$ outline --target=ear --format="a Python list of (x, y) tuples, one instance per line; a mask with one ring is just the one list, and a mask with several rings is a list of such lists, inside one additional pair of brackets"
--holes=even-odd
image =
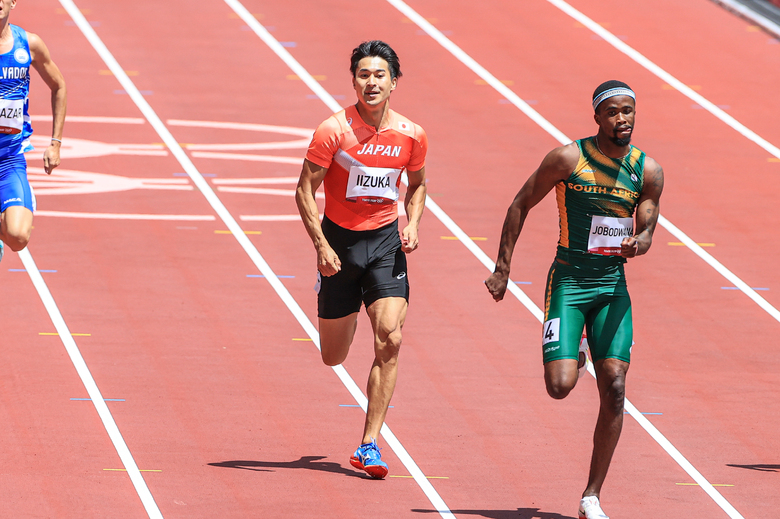
[(594, 112), (594, 120), (599, 127), (601, 125), (600, 121), (600, 117), (597, 111), (595, 114)]
[(391, 91), (395, 90), (396, 86), (397, 86), (398, 78), (396, 77), (391, 80)]

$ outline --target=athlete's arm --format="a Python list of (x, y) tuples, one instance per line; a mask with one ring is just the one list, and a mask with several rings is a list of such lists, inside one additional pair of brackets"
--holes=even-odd
[(408, 225), (402, 230), (402, 250), (406, 253), (412, 253), (418, 246), (419, 242), (418, 235), (418, 231), (425, 204), (427, 188), (425, 182), (425, 167), (417, 171), (407, 171), (408, 182), (408, 186), (404, 202), (404, 205), (408, 220)]
[(660, 165), (654, 160), (648, 157), (645, 162), (645, 166), (643, 186), (636, 212), (636, 228), (637, 232), (634, 236), (623, 239), (621, 246), (621, 255), (626, 258), (630, 258), (647, 253), (652, 243), (652, 237), (658, 220), (660, 197), (663, 190), (663, 171)]
[(67, 96), (64, 78), (56, 65), (53, 61), (45, 44), (37, 35), (27, 32), (31, 56), (31, 63), (51, 91), (52, 123), (52, 139), (58, 140), (52, 140), (44, 153), (44, 169), (47, 174), (51, 174), (52, 170), (60, 164), (60, 148), (66, 112)]
[(522, 228), (528, 212), (544, 198), (553, 188), (558, 183), (566, 180), (574, 170), (579, 159), (579, 151), (575, 142), (565, 146), (557, 148), (548, 153), (537, 170), (530, 176), (517, 194), (509, 208), (503, 225), (495, 271), (485, 282), (490, 293), (496, 301), (502, 300), (506, 290), (514, 248)]
[(319, 211), (315, 198), (315, 193), (322, 182), (327, 172), (327, 168), (314, 164), (305, 158), (302, 170), (296, 190), (296, 203), (304, 225), (317, 251), (317, 267), (322, 276), (331, 276), (341, 270), (341, 263), (336, 253), (330, 246), (323, 233), (319, 217)]

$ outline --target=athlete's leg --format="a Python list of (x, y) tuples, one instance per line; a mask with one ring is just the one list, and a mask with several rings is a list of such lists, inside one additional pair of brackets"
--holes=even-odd
[(594, 366), (597, 376), (597, 381), (600, 398), (600, 409), (593, 439), (594, 443), (591, 462), (588, 484), (582, 496), (594, 496), (599, 497), (614, 452), (622, 430), (623, 421), (626, 375), (629, 367), (629, 363), (613, 358), (609, 358), (595, 361)]
[(328, 319), (320, 318), (319, 323), (320, 345), (322, 360), (326, 365), (333, 366), (340, 364), (346, 359), (356, 331), (358, 311), (344, 317), (333, 319)]
[(578, 360), (574, 359), (560, 359), (548, 362), (544, 366), (544, 375), (547, 391), (550, 396), (555, 399), (562, 399), (566, 397), (575, 386), (579, 378), (578, 365)]
[(371, 321), (374, 334), (374, 345), (375, 359), (369, 375), (367, 388), (368, 406), (362, 442), (367, 443), (378, 436), (396, 385), (398, 356), (402, 340), (402, 329), (406, 316), (408, 305), (407, 300), (402, 297), (388, 297), (379, 299), (368, 306), (367, 311)]
[(33, 221), (33, 212), (27, 208), (22, 206), (9, 206), (0, 215), (0, 239), (12, 250), (16, 252), (20, 251), (26, 247), (30, 239)]

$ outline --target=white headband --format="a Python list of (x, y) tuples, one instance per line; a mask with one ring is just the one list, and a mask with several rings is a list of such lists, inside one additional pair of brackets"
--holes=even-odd
[(595, 111), (599, 104), (608, 98), (615, 96), (625, 95), (630, 97), (636, 101), (635, 93), (631, 89), (623, 87), (618, 87), (616, 88), (610, 89), (603, 92), (593, 100), (593, 107)]

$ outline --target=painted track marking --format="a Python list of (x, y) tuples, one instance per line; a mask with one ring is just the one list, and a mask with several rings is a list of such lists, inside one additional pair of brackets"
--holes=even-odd
[[(562, 144), (569, 144), (571, 140), (477, 62), (418, 13), (401, 0), (386, 0), (416, 24), (436, 41), (506, 98), (526, 115)], [(626, 398), (625, 407), (631, 415), (703, 489), (732, 519), (743, 518), (739, 513), (647, 419)], [(732, 274), (694, 242), (662, 216), (659, 215), (659, 222), (668, 230), (733, 283), (738, 286), (752, 299), (757, 298), (771, 306), (742, 281)], [(544, 314), (515, 283), (509, 282), (508, 288), (541, 323)], [(463, 234), (461, 241), (492, 272), (496, 266), (476, 244)], [(628, 46), (586, 17), (579, 21), (593, 30), (614, 45)], [(710, 105), (718, 110), (722, 111), (668, 74), (667, 83), (688, 89), (704, 107)], [(588, 370), (595, 378), (595, 373), (592, 363), (588, 363)], [(556, 5), (562, 3), (555, 0), (547, 0)], [(734, 279), (739, 280), (739, 284), (735, 283)], [(776, 317), (780, 322), (780, 314)], [(721, 267), (720, 271), (715, 264)]]
[[(319, 336), (317, 330), (259, 252), (245, 234), (243, 230), (186, 154), (181, 146), (124, 71), (72, 0), (59, 0), (63, 6), (92, 46), (117, 79), (129, 96), (152, 126), (212, 207), (256, 266), (266, 278), (293, 315), (319, 349)], [(403, 446), (386, 424), (383, 424), (381, 433), (389, 445), (416, 481), (436, 509), (445, 518), (454, 517), (449, 509)], [(343, 366), (339, 365), (332, 368), (350, 393), (363, 410), (367, 410), (367, 399)], [(251, 27), (258, 27), (265, 31), (256, 20), (242, 5), (238, 3), (239, 13)], [(153, 510), (145, 504), (150, 517), (162, 517), (152, 498)], [(305, 74), (304, 82), (319, 85), (299, 64), (298, 68)], [(276, 40), (272, 38), (277, 50), (289, 54)], [(136, 467), (135, 473), (143, 481)], [(322, 92), (329, 96), (320, 86)]]
[(150, 518), (155, 519), (163, 517), (158, 508), (139, 470), (129, 449), (124, 440), (92, 375), (81, 354), (79, 349), (60, 312), (30, 253), (28, 247), (17, 253), (24, 265), (35, 288), (48, 313), (53, 324), (57, 330), (63, 344), (110, 438), (136, 490)]

